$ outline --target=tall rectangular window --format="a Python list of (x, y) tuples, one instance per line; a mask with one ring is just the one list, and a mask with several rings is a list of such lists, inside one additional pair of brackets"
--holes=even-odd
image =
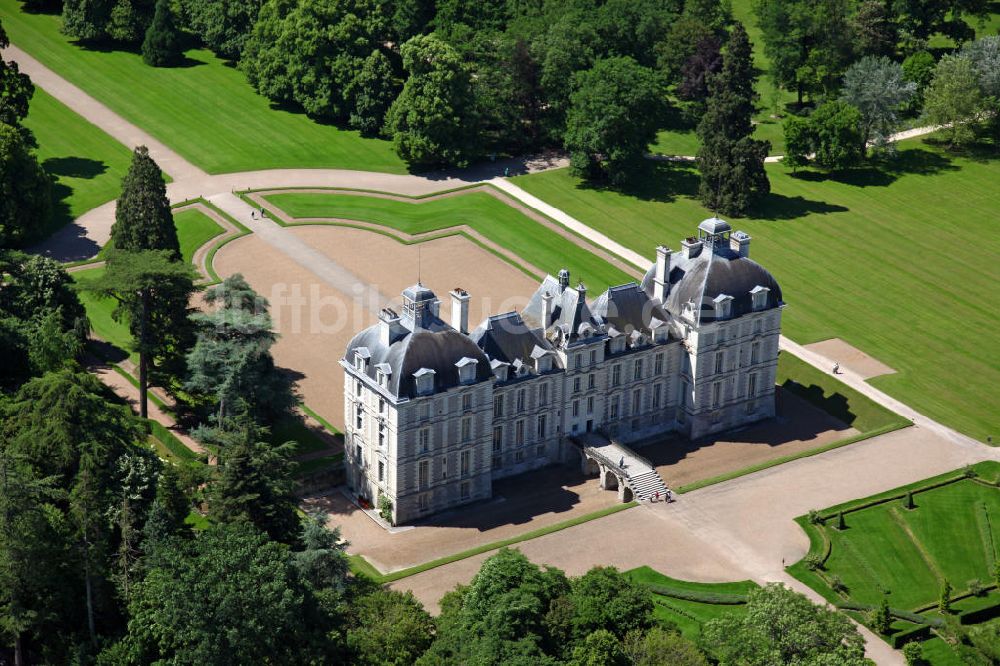
[(494, 417), (502, 417), (504, 414), (504, 394), (494, 396)]
[(658, 409), (661, 405), (661, 394), (662, 386), (659, 384), (655, 384), (652, 388), (652, 405), (653, 409)]
[(642, 393), (641, 389), (637, 389), (633, 391), (632, 400), (632, 414), (637, 415), (641, 412), (642, 400)]
[(356, 428), (360, 430), (363, 429), (364, 423), (364, 411), (363, 406), (360, 402), (356, 406)]
[(526, 395), (526, 390), (522, 388), (518, 390), (517, 395), (517, 412), (519, 413), (525, 411)]
[(472, 407), (472, 394), (464, 394), (462, 397), (462, 407), (463, 411), (471, 411)]
[(724, 352), (716, 352), (715, 359), (715, 372), (720, 374), (723, 370), (724, 362)]
[(615, 364), (612, 368), (612, 386), (616, 386), (620, 385), (621, 381), (621, 364)]
[(638, 380), (642, 378), (643, 370), (643, 363), (642, 359), (636, 359), (634, 363), (634, 374), (633, 379)]
[(495, 426), (493, 430), (493, 442), (492, 449), (494, 453), (498, 453), (502, 451), (503, 445), (503, 426)]
[(596, 384), (596, 376), (593, 372), (588, 377), (588, 389), (591, 390), (595, 388)]
[(379, 400), (379, 413), (383, 415), (386, 414), (387, 408), (387, 404), (385, 400), (385, 399), (380, 397)]
[(578, 376), (573, 379), (573, 393), (579, 393), (581, 390), (581, 377)]
[(524, 427), (525, 423), (522, 418), (515, 423), (515, 446), (523, 446), (524, 442)]
[(441, 473), (441, 478), (443, 479), (447, 478), (448, 460), (446, 456), (441, 456), (439, 462), (439, 466)]
[(421, 460), (418, 465), (418, 488), (426, 488), (429, 482), (429, 460)]
[(361, 397), (363, 393), (363, 383), (359, 380), (355, 380), (355, 390), (356, 396)]
[(596, 364), (597, 353), (596, 350), (591, 350), (590, 353), (590, 364), (592, 365)]
[(387, 428), (384, 422), (380, 421), (378, 427), (378, 446), (384, 448), (387, 443)]
[(383, 483), (385, 479), (385, 464), (382, 460), (378, 460), (378, 482)]
[(593, 396), (587, 396), (587, 414), (593, 414), (595, 401)]
[(546, 382), (539, 385), (539, 391), (538, 404), (541, 406), (546, 405), (548, 401), (548, 383)]
[(748, 397), (753, 397), (756, 395), (757, 387), (757, 376), (754, 372), (748, 375), (748, 392), (747, 390)]
[(664, 354), (662, 353), (657, 353), (654, 358), (654, 374), (658, 375), (662, 374), (663, 370)]
[(572, 417), (578, 417), (580, 409), (580, 404), (579, 400), (574, 400), (572, 404)]
[(418, 449), (420, 453), (424, 453), (428, 451), (430, 442), (430, 428), (423, 428), (419, 431), (418, 440)]
[(461, 483), (460, 488), (460, 495), (461, 499), (466, 500), (470, 498), (471, 494), (471, 487), (470, 482), (466, 481)]
[(461, 422), (461, 442), (469, 442), (472, 438), (472, 417), (464, 417)]
[(546, 437), (546, 433), (547, 419), (546, 415), (543, 414), (538, 416), (537, 421), (537, 439), (541, 440)]
[(609, 415), (611, 420), (617, 419), (619, 415), (620, 401), (620, 395), (616, 395), (611, 398), (609, 410)]
[(753, 342), (751, 345), (751, 357), (750, 361), (751, 365), (758, 363), (759, 356), (759, 352), (760, 342)]
[(574, 368), (579, 370), (582, 366), (582, 354), (575, 354), (574, 357)]
[(715, 382), (712, 386), (712, 404), (713, 408), (719, 406), (721, 402), (722, 386), (722, 382)]
[(460, 457), (460, 474), (464, 476), (469, 474), (471, 470), (471, 456), (472, 452), (470, 450), (466, 450), (461, 452)]

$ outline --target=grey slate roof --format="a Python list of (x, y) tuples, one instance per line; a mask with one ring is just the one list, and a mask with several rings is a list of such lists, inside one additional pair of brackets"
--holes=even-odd
[(436, 322), (429, 330), (420, 328), (405, 335), (388, 346), (381, 344), (380, 323), (370, 327), (357, 334), (348, 345), (344, 358), (347, 363), (354, 366), (355, 349), (366, 347), (371, 356), (367, 374), (375, 382), (377, 366), (384, 364), (391, 369), (386, 389), (397, 398), (416, 398), (414, 374), (423, 367), (434, 371), (434, 393), (460, 385), (456, 363), (466, 357), (477, 361), (475, 382), (485, 381), (492, 377), (489, 360), (470, 338), (449, 327), (442, 322)]
[[(541, 333), (541, 329), (531, 329), (517, 312), (510, 312), (505, 314), (492, 316), (488, 318), (470, 333), (470, 337), (476, 344), (492, 361), (512, 364), (519, 358), (524, 364), (546, 352), (553, 352), (553, 346)], [(553, 365), (555, 366), (556, 356)]]
[[(568, 340), (572, 341), (580, 337), (581, 325), (588, 324), (597, 330), (599, 323), (594, 317), (586, 301), (586, 292), (572, 287), (562, 289), (557, 278), (547, 275), (520, 315), (528, 327), (542, 329), (546, 332), (553, 328), (560, 328)], [(547, 322), (542, 322), (543, 308), (543, 296), (546, 292), (554, 296), (551, 316)]]
[(596, 317), (623, 333), (628, 333), (635, 330), (647, 332), (651, 330), (654, 319), (667, 324), (671, 318), (638, 284), (633, 282), (610, 288), (596, 299), (593, 304), (593, 312)]
[[(676, 316), (681, 316), (685, 302), (693, 301), (696, 312), (700, 309), (701, 322), (707, 323), (715, 320), (713, 300), (723, 293), (732, 297), (731, 319), (753, 311), (751, 291), (757, 286), (767, 287), (769, 291), (765, 310), (782, 305), (782, 292), (776, 280), (768, 271), (748, 257), (740, 257), (738, 253), (725, 246), (712, 247), (708, 245), (694, 258), (684, 258), (681, 253), (673, 253), (669, 278), (671, 287), (665, 306), (666, 310)], [(651, 298), (654, 292), (655, 264), (647, 272), (642, 282), (642, 288)]]

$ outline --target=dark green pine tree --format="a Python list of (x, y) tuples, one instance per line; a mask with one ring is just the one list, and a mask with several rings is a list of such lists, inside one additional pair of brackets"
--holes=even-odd
[(169, 0), (157, 0), (153, 19), (146, 31), (142, 47), (143, 60), (149, 65), (156, 67), (167, 67), (179, 64), (183, 58), (183, 49), (180, 33), (169, 5)]
[(149, 250), (167, 250), (175, 260), (180, 258), (180, 247), (162, 173), (144, 145), (135, 149), (130, 167), (122, 183), (122, 193), (117, 201), (116, 220), (110, 232), (114, 249), (130, 252)]
[(699, 197), (704, 205), (726, 215), (739, 216), (745, 215), (756, 201), (770, 192), (770, 185), (764, 166), (764, 160), (770, 147), (769, 142), (752, 139), (752, 117), (757, 96), (754, 89), (756, 78), (752, 62), (752, 48), (744, 27), (738, 21), (733, 27), (721, 72), (710, 79), (706, 112), (698, 126), (698, 134), (701, 141), (697, 161), (701, 177)]

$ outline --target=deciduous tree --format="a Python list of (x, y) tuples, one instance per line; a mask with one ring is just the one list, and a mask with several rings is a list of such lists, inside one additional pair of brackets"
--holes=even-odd
[(841, 666), (871, 666), (872, 662), (864, 657), (864, 639), (848, 618), (841, 613), (814, 604), (804, 596), (781, 585), (772, 583), (748, 594), (747, 613), (711, 620), (704, 625), (704, 644), (710, 647), (721, 666), (770, 666), (774, 664), (811, 663), (837, 664)]
[(353, 81), (350, 97), (354, 100), (354, 108), (350, 115), (349, 124), (366, 136), (377, 136), (382, 132), (388, 111), (402, 87), (398, 77), (388, 57), (380, 50), (375, 50), (365, 59), (360, 71)]
[(840, 98), (855, 108), (861, 113), (861, 130), (863, 151), (870, 144), (883, 148), (889, 141), (889, 137), (898, 129), (900, 112), (916, 93), (917, 85), (907, 80), (901, 66), (885, 57), (866, 56), (851, 66), (846, 72)]
[(948, 125), (941, 131), (953, 147), (963, 146), (971, 142), (975, 136), (973, 125), (985, 108), (984, 101), (974, 67), (970, 59), (957, 55), (945, 55), (938, 63), (932, 80), (924, 92), (924, 117), (928, 123), (938, 125)]
[(204, 44), (218, 55), (233, 61), (239, 60), (248, 37), (257, 19), (263, 0), (185, 0), (183, 6), (188, 17), (188, 25), (193, 32), (199, 36)]
[(592, 69), (574, 75), (574, 90), (567, 119), (564, 144), (571, 157), (571, 168), (575, 174), (591, 179), (606, 179), (617, 185), (623, 184), (644, 156), (649, 144), (654, 138), (661, 117), (662, 95), (652, 70), (641, 66), (628, 57), (599, 60)]
[(402, 91), (390, 108), (387, 118), (387, 128), (392, 137), (395, 151), (414, 168), (426, 168), (465, 165), (479, 153), (478, 122), (475, 111), (475, 101), (468, 72), (457, 53), (453, 48), (433, 35), (417, 35), (401, 47), (404, 68), (408, 75)]

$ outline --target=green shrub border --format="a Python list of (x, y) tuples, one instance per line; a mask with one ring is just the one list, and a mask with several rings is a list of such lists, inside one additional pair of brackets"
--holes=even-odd
[(657, 595), (689, 601), (715, 605), (742, 605), (747, 603), (748, 596), (744, 594), (714, 592), (685, 589), (654, 583), (646, 583), (645, 586), (652, 592)]
[(324, 428), (333, 435), (341, 435), (342, 433), (328, 421), (313, 410), (304, 403), (301, 402), (299, 406), (304, 413), (318, 422)]
[(198, 461), (200, 456), (183, 444), (173, 433), (157, 421), (151, 419), (147, 419), (147, 424), (151, 435), (159, 441), (174, 455), (178, 458), (184, 461)]
[(616, 505), (574, 518), (505, 539), (481, 545), (470, 549), (397, 571), (381, 575), (362, 555), (351, 555), (352, 571), (367, 576), (377, 583), (381, 584), (394, 582), (426, 571), (484, 553), (540, 537), (623, 511), (638, 506), (636, 501)]

